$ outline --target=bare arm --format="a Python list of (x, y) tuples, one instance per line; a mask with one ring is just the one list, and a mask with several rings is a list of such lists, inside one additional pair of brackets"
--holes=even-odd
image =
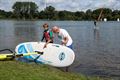
[(45, 37), (44, 38), (44, 33), (41, 40), (41, 43), (43, 41)]
[(46, 48), (47, 46), (52, 40), (48, 40), (45, 44), (43, 48)]
[(64, 37), (63, 42), (62, 40), (62, 45), (66, 45), (68, 41), (68, 37)]

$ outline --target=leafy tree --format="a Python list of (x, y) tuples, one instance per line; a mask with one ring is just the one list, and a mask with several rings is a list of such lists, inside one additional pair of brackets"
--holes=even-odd
[(34, 13), (35, 15), (38, 11), (37, 8), (38, 10), (38, 6), (33, 2), (17, 2), (13, 5), (12, 9), (13, 7), (14, 16), (15, 14), (17, 18), (22, 18), (29, 19), (27, 18), (31, 19), (34, 17)]
[(112, 10), (108, 8), (104, 8), (103, 10), (103, 14), (104, 16), (102, 17), (109, 19), (107, 20), (112, 20)]
[(78, 11), (74, 13), (75, 15), (75, 20), (85, 20), (85, 14), (82, 10), (81, 12)]
[(88, 9), (85, 14), (86, 14), (86, 15), (85, 19), (88, 20), (92, 20), (92, 10)]
[[(95, 20), (97, 20), (102, 10), (102, 8), (98, 9), (97, 9), (92, 12), (92, 18)], [(103, 18), (103, 15), (102, 16)]]
[(66, 15), (65, 11), (59, 11), (58, 16), (60, 20), (64, 20)]
[(55, 14), (55, 8), (51, 6), (47, 7), (46, 6), (45, 13), (46, 17), (45, 18), (49, 20), (52, 20), (54, 18)]
[(95, 19), (96, 19), (96, 21), (99, 16), (102, 10), (103, 10), (102, 17), (103, 18), (107, 18), (109, 20), (113, 19), (112, 18), (112, 10), (108, 8), (101, 8), (94, 10), (92, 14), (94, 20)]
[(112, 20), (117, 20), (117, 18), (120, 18), (120, 11), (118, 10), (114, 10), (112, 13)]
[(10, 18), (12, 17), (12, 12), (5, 12), (4, 10), (0, 10), (0, 17), (1, 19)]
[(56, 11), (56, 10), (53, 6), (49, 6), (47, 7), (43, 10), (39, 12), (38, 11), (38, 6), (33, 2), (17, 2), (12, 6), (13, 10), (14, 11), (7, 12), (3, 10), (0, 10), (0, 18), (3, 19), (7, 18), (8, 20), (8, 18), (27, 19), (41, 19), (56, 20), (95, 20), (95, 19), (97, 20), (100, 15), (101, 11), (102, 13), (100, 18), (107, 18), (109, 20), (117, 20), (115, 19), (120, 18), (120, 10), (116, 10), (112, 11), (111, 9), (107, 8), (100, 8), (92, 11), (91, 9), (88, 9), (86, 12), (80, 11), (73, 12), (64, 10), (60, 11)]
[(58, 12), (58, 16), (60, 20), (74, 20), (75, 16), (73, 12), (67, 11), (63, 10), (65, 11), (60, 11)]

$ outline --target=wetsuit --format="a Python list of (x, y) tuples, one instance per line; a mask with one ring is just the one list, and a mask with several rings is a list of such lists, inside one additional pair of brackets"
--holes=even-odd
[(95, 20), (94, 23), (95, 27), (97, 23)]
[(53, 35), (52, 30), (51, 32), (48, 28), (47, 30), (44, 30), (42, 39), (41, 40), (42, 42), (45, 38), (45, 40), (47, 43), (49, 39), (50, 40), (52, 41), (49, 43), (53, 43)]

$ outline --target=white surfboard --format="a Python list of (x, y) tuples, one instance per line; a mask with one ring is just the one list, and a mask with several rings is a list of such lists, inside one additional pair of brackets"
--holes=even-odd
[(15, 50), (17, 54), (26, 54), (30, 52), (34, 52), (36, 51), (43, 52), (43, 54), (39, 55), (41, 54), (36, 54), (24, 57), (27, 59), (31, 59), (29, 60), (34, 59), (32, 60), (36, 59), (36, 62), (39, 63), (46, 64), (57, 67), (63, 67), (70, 66), (73, 62), (75, 58), (75, 54), (74, 54), (73, 50), (72, 50), (69, 48), (68, 47), (57, 44), (51, 44), (53, 43), (48, 44), (46, 48), (43, 49), (43, 47), (45, 43), (43, 42), (24, 42), (26, 43), (22, 43), (17, 46)]

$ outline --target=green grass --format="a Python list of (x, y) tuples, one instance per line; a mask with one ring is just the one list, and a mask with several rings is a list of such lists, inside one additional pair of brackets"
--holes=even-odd
[(89, 77), (78, 74), (67, 72), (62, 72), (61, 70), (45, 65), (43, 65), (29, 64), (16, 61), (0, 61), (0, 80), (108, 80), (106, 79), (102, 79), (98, 77)]

